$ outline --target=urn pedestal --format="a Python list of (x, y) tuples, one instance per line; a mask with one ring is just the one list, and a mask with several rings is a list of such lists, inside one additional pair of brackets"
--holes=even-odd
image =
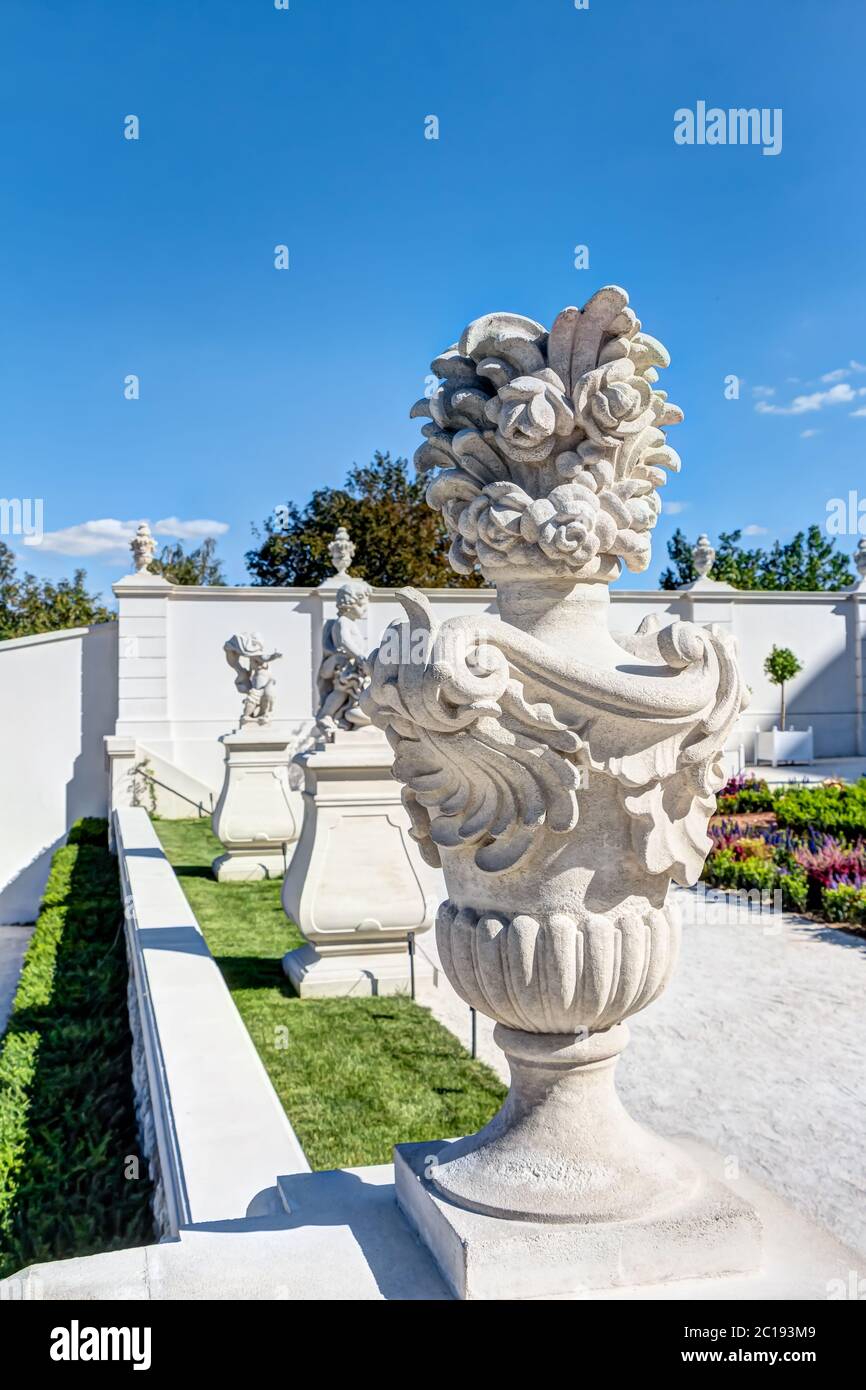
[[(300, 838), (283, 886), (282, 905), (304, 935), (308, 944), (287, 953), (283, 961), (284, 971), (301, 997), (409, 993), (411, 978), (408, 938), (431, 928), (443, 888), (442, 875), (423, 862), (411, 833), (411, 822), (401, 800), (401, 789), (391, 775), (391, 751), (379, 730), (364, 727), (352, 732), (339, 730), (332, 741), (295, 759), (304, 770), (303, 823)], [(420, 950), (414, 960), (416, 980), (433, 980), (433, 967)]]
[(291, 788), (289, 778), (289, 739), (274, 736), (254, 723), (222, 738), (226, 754), (224, 784), (212, 818), (212, 830), (226, 851), (213, 861), (212, 869), (219, 882), (238, 882), (283, 877), (301, 828), (302, 802), (300, 791)]

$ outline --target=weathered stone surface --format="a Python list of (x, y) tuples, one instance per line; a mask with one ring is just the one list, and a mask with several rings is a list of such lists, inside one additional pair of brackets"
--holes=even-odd
[(370, 682), (369, 645), (365, 633), (359, 625), (367, 616), (370, 588), (363, 580), (350, 579), (338, 589), (336, 597), (337, 616), (325, 622), (322, 637), (322, 658), (317, 677), (319, 704), (316, 717), (316, 733), (322, 740), (332, 740), (338, 729), (351, 730), (370, 725), (369, 717), (359, 706), (359, 698)]
[(459, 572), (477, 565), (498, 590), (500, 617), (454, 617), (439, 626), (423, 594), (402, 591), (408, 622), (391, 626), (376, 653), (363, 707), (387, 734), (421, 851), (430, 864), (443, 866), (448, 893), (436, 923), (444, 971), (462, 998), (499, 1022), (513, 1087), (502, 1111), (482, 1132), (437, 1154), (430, 1184), (453, 1204), (505, 1218), (557, 1223), (616, 1222), (694, 1203), (703, 1181), (687, 1157), (630, 1121), (612, 1087), (613, 1059), (624, 1043), (622, 1021), (661, 993), (675, 964), (679, 925), (667, 888), (697, 881), (708, 847), (707, 824), (725, 776), (721, 752), (747, 697), (730, 635), (690, 623), (643, 622), (636, 634), (610, 634), (608, 583), (626, 567), (646, 569), (665, 471), (680, 468), (659, 427), (683, 418), (655, 385), (667, 351), (642, 331), (623, 290), (607, 286), (580, 310), (564, 309), (551, 330), (514, 314), (493, 314), (476, 321), (432, 366), (442, 385), (414, 411), (432, 417), (416, 462), (431, 475), (427, 496), (453, 534), (451, 562)]
[(430, 929), (442, 889), (441, 875), (422, 860), (411, 832), (411, 821), (401, 801), (400, 789), (390, 773), (391, 753), (380, 731), (370, 727), (349, 732), (340, 730), (333, 741), (296, 757), (305, 777), (303, 828), (283, 888), (282, 904), (310, 944), (287, 954), (282, 966), (300, 994), (368, 994), (409, 992), (408, 935)]
[(212, 830), (224, 847), (225, 853), (213, 861), (213, 872), (220, 881), (244, 881), (282, 877), (300, 834), (303, 815), (301, 792), (290, 784), (290, 740), (274, 736), (253, 721), (239, 733), (222, 737), (226, 755), (224, 784), (212, 818)]
[(235, 673), (235, 686), (244, 697), (240, 725), (241, 729), (254, 723), (261, 726), (270, 723), (273, 713), (276, 682), (270, 671), (270, 664), (281, 657), (282, 653), (275, 651), (267, 654), (263, 640), (259, 632), (234, 634), (223, 647), (229, 665)]

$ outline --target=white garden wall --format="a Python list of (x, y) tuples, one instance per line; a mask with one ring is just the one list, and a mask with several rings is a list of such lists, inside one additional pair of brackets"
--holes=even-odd
[(114, 731), (117, 713), (117, 624), (108, 624), (0, 642), (0, 924), (34, 921), (53, 851), (59, 846), (72, 823), (81, 816), (106, 814), (106, 783), (103, 738)]
[[(158, 810), (170, 816), (207, 813), (222, 784), (223, 754), (219, 736), (237, 727), (241, 702), (221, 648), (232, 633), (257, 630), (284, 658), (273, 667), (277, 682), (277, 731), (301, 737), (312, 723), (323, 623), (335, 613), (335, 587), (327, 584), (318, 589), (174, 587), (145, 574), (128, 577), (117, 584), (119, 623), (0, 644), (0, 922), (33, 920), (52, 850), (77, 816), (106, 812), (103, 734), (118, 734), (130, 751), (126, 766), (146, 760), (159, 785), (153, 788)], [(763, 662), (773, 643), (792, 647), (805, 668), (788, 690), (788, 720), (799, 728), (814, 727), (816, 757), (836, 759), (866, 754), (866, 587), (837, 594), (739, 592), (701, 584), (686, 592), (612, 590), (612, 628), (632, 632), (647, 615), (719, 624), (737, 636), (746, 680), (754, 694), (732, 744), (752, 759), (755, 727), (771, 728), (778, 718), (778, 692), (763, 675)], [(439, 621), (458, 613), (495, 611), (495, 595), (489, 590), (427, 590)], [(393, 590), (373, 593), (367, 624), (369, 647), (375, 648), (385, 627), (403, 612)]]

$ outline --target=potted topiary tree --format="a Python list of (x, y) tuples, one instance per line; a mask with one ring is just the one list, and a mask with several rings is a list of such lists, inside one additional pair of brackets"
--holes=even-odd
[(770, 761), (774, 767), (781, 761), (796, 762), (813, 762), (813, 739), (811, 726), (807, 731), (786, 729), (786, 684), (803, 669), (799, 660), (789, 648), (774, 645), (764, 663), (764, 671), (771, 683), (780, 687), (780, 720), (781, 728), (775, 727), (770, 731), (758, 731), (756, 745), (756, 761)]

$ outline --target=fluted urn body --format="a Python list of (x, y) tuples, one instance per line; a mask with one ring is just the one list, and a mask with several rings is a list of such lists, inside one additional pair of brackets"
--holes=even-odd
[(630, 1120), (612, 1086), (615, 1061), (627, 1038), (626, 1019), (658, 997), (675, 965), (680, 930), (668, 886), (696, 882), (708, 848), (707, 825), (723, 775), (721, 751), (745, 700), (733, 643), (728, 636), (680, 621), (663, 628), (646, 621), (634, 635), (610, 633), (608, 584), (626, 567), (645, 569), (665, 471), (680, 467), (660, 427), (682, 418), (654, 384), (668, 354), (640, 328), (623, 291), (608, 286), (581, 309), (565, 309), (551, 330), (514, 314), (478, 319), (433, 365), (441, 388), (417, 410), (432, 417), (416, 462), (431, 474), (427, 500), (441, 512), (453, 537), (451, 560), (458, 570), (478, 565), (498, 591), (499, 617), (459, 617), (437, 626), (422, 594), (402, 591), (408, 621), (389, 628), (376, 655), (365, 709), (388, 734), (416, 837), (428, 862), (442, 864), (448, 893), (437, 918), (437, 939), (444, 969), (459, 996), (498, 1022), (495, 1035), (509, 1058), (513, 1084), (502, 1110), (481, 1133), (440, 1149), (431, 1180), (450, 1200), (475, 1210), (544, 1222), (622, 1220), (661, 1213), (689, 1197), (701, 1180), (685, 1155)]

